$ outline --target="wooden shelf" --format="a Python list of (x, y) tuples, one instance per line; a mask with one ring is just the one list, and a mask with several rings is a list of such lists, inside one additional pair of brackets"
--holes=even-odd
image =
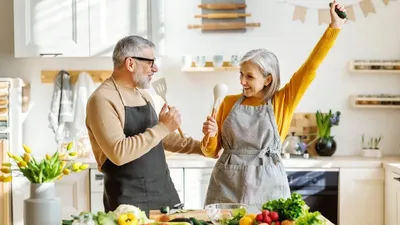
[(182, 68), (182, 71), (187, 72), (212, 72), (229, 71), (239, 71), (239, 67), (222, 67), (218, 68), (212, 67), (191, 67), (189, 68)]
[(351, 60), (349, 64), (351, 73), (352, 72), (359, 73), (400, 73), (400, 60)]
[(351, 97), (351, 102), (353, 107), (356, 108), (366, 108), (395, 109), (400, 109), (400, 95), (393, 96), (387, 95), (354, 95), (352, 96)]
[[(66, 70), (64, 71), (68, 72), (71, 78), (71, 82), (73, 85), (76, 81), (78, 77), (81, 72), (87, 72), (92, 78), (95, 83), (103, 82), (105, 80), (109, 77), (111, 76), (112, 72), (111, 70)], [(55, 78), (60, 71), (61, 70), (51, 70), (47, 71), (41, 71), (41, 82), (44, 83), (53, 83)]]
[(240, 67), (236, 67), (232, 66), (231, 62), (227, 61), (224, 61), (222, 67), (214, 67), (213, 62), (209, 61), (207, 61), (204, 67), (196, 67), (195, 61), (194, 63), (193, 61), (191, 67), (183, 67), (182, 70), (184, 72), (213, 72), (232, 71), (239, 71)]

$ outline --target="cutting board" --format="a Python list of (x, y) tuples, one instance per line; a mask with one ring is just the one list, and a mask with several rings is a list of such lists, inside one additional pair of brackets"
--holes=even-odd
[[(169, 216), (170, 219), (179, 218), (188, 218), (193, 217), (199, 220), (210, 221), (210, 219), (208, 218), (206, 210), (193, 210), (183, 213), (178, 213), (170, 215)], [(159, 218), (164, 215), (158, 210), (150, 210), (150, 212), (149, 219), (157, 221), (159, 221)], [(221, 210), (222, 214), (227, 215), (229, 215), (230, 214), (230, 210)], [(324, 217), (322, 216), (325, 221), (326, 221), (326, 225), (334, 225), (334, 224)]]
[[(209, 216), (208, 218), (206, 210), (202, 209), (204, 210), (193, 210), (182, 213), (177, 213), (170, 215), (169, 216), (170, 219), (179, 218), (188, 218), (193, 217), (199, 220), (210, 221)], [(156, 220), (154, 221), (159, 221), (160, 217), (164, 215), (158, 210), (150, 210), (150, 212), (149, 219)], [(230, 210), (221, 210), (222, 214), (230, 215)]]

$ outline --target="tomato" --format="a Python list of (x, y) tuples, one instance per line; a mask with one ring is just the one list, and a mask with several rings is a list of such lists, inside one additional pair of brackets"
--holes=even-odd
[(277, 212), (273, 211), (272, 212), (271, 211), (269, 215), (273, 222), (274, 221), (278, 221), (279, 219), (279, 214)]
[(263, 221), (263, 215), (262, 214), (258, 214), (256, 217), (256, 221), (260, 221), (258, 222)]
[(264, 217), (263, 222), (270, 224), (271, 224), (272, 220), (270, 217), (271, 216), (266, 215), (268, 216)]
[(263, 218), (264, 218), (269, 215), (270, 212), (267, 210), (263, 210), (262, 213)]

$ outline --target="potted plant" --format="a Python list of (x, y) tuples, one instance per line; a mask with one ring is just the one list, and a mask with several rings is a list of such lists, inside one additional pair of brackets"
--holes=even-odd
[(317, 111), (316, 114), (316, 119), (318, 130), (318, 137), (316, 145), (316, 149), (317, 153), (321, 156), (331, 156), (335, 153), (337, 145), (336, 142), (331, 134), (331, 128), (334, 126), (338, 126), (340, 121), (340, 116), (341, 114), (338, 110), (336, 113), (332, 113), (332, 109), (331, 111), (330, 109), (328, 113), (322, 113), (321, 111)]
[[(24, 201), (24, 224), (34, 225), (53, 224), (59, 224), (61, 220), (61, 200), (56, 196), (55, 189), (55, 181), (60, 179), (64, 176), (71, 174), (69, 173), (79, 172), (87, 169), (89, 165), (76, 162), (71, 159), (66, 159), (66, 155), (61, 155), (58, 150), (53, 154), (48, 154), (43, 158), (39, 160), (31, 155), (31, 149), (27, 146), (23, 144), (24, 154), (22, 155), (15, 155), (8, 151), (8, 155), (17, 165), (17, 174), (21, 174), (30, 181), (30, 197)], [(0, 180), (2, 182), (11, 182), (14, 176), (12, 168), (12, 164), (7, 161), (2, 164)], [(77, 151), (73, 151), (73, 147), (72, 143), (69, 143), (65, 154), (72, 157), (77, 155)]]
[(380, 141), (382, 140), (382, 136), (376, 137), (370, 137), (367, 143), (366, 144), (365, 136), (363, 133), (361, 140), (361, 147), (362, 147), (361, 151), (361, 155), (365, 157), (378, 157), (378, 158), (382, 157), (382, 151), (379, 146)]

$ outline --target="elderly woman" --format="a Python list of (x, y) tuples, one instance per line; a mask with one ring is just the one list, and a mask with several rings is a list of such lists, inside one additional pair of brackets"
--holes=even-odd
[(331, 23), (305, 62), (292, 77), (288, 84), (279, 90), (280, 82), (280, 71), (277, 58), (273, 53), (263, 49), (250, 50), (242, 59), (240, 66), (240, 82), (243, 88), (243, 94), (226, 96), (217, 113), (216, 118), (208, 117), (203, 126), (203, 132), (205, 136), (202, 141), (202, 151), (208, 157), (218, 157), (218, 153), (221, 148), (224, 150), (213, 170), (209, 185), (205, 203), (244, 203), (255, 210), (260, 210), (261, 204), (271, 200), (290, 197), (290, 191), (285, 170), (280, 159), (281, 140), (287, 135), (293, 114), (297, 106), (308, 87), (316, 76), (316, 71), (333, 45), (345, 21), (335, 13), (335, 7), (341, 11), (345, 11), (344, 7), (334, 2), (330, 8)]

